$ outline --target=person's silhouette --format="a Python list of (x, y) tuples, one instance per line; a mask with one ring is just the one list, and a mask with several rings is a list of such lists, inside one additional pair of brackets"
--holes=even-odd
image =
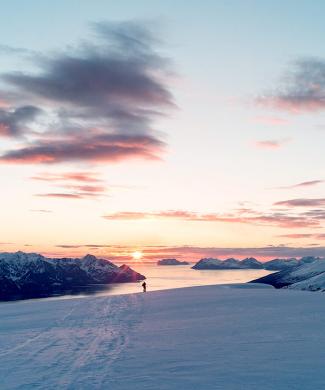
[(143, 291), (144, 292), (146, 292), (146, 288), (147, 286), (146, 282), (144, 282), (142, 283)]

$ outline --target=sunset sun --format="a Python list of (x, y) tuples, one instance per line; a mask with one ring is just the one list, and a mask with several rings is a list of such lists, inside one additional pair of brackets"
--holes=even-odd
[(134, 251), (132, 254), (132, 258), (135, 260), (139, 260), (143, 257), (143, 253), (140, 251)]

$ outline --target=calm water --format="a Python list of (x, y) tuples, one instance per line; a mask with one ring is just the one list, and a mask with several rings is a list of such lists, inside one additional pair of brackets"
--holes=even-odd
[[(162, 290), (166, 289), (206, 285), (223, 284), (244, 283), (271, 273), (271, 271), (263, 270), (195, 270), (191, 269), (191, 265), (185, 266), (158, 266), (153, 264), (151, 265), (131, 265), (133, 269), (147, 277), (146, 281), (147, 285), (147, 291)], [(142, 291), (141, 282), (136, 283), (128, 283), (112, 284), (103, 286), (89, 287), (87, 291), (77, 292), (71, 294), (41, 299), (67, 299), (83, 297), (91, 295), (102, 296), (116, 295), (140, 292)]]

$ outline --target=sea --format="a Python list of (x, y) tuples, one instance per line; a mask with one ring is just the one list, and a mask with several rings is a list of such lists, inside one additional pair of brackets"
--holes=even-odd
[[(229, 270), (195, 270), (191, 268), (194, 264), (187, 265), (161, 266), (152, 263), (146, 264), (141, 263), (130, 265), (136, 271), (146, 276), (147, 291), (153, 291), (198, 286), (222, 284), (232, 284), (245, 283), (273, 272), (261, 269)], [(36, 298), (44, 300), (69, 299), (87, 297), (90, 295), (99, 296), (109, 296), (142, 292), (142, 282), (135, 282), (133, 283), (120, 283), (104, 285), (89, 286), (80, 290), (68, 291), (64, 294), (43, 298)]]

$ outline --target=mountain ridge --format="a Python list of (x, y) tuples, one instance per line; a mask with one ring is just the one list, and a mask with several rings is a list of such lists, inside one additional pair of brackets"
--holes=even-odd
[(89, 254), (81, 258), (49, 258), (37, 253), (27, 253), (19, 251), (17, 252), (4, 252), (0, 253), (0, 299), (10, 299), (15, 296), (32, 297), (51, 295), (55, 292), (62, 292), (69, 289), (86, 287), (92, 285), (140, 281), (146, 278), (128, 266), (124, 265), (118, 266), (108, 260), (99, 258)]

